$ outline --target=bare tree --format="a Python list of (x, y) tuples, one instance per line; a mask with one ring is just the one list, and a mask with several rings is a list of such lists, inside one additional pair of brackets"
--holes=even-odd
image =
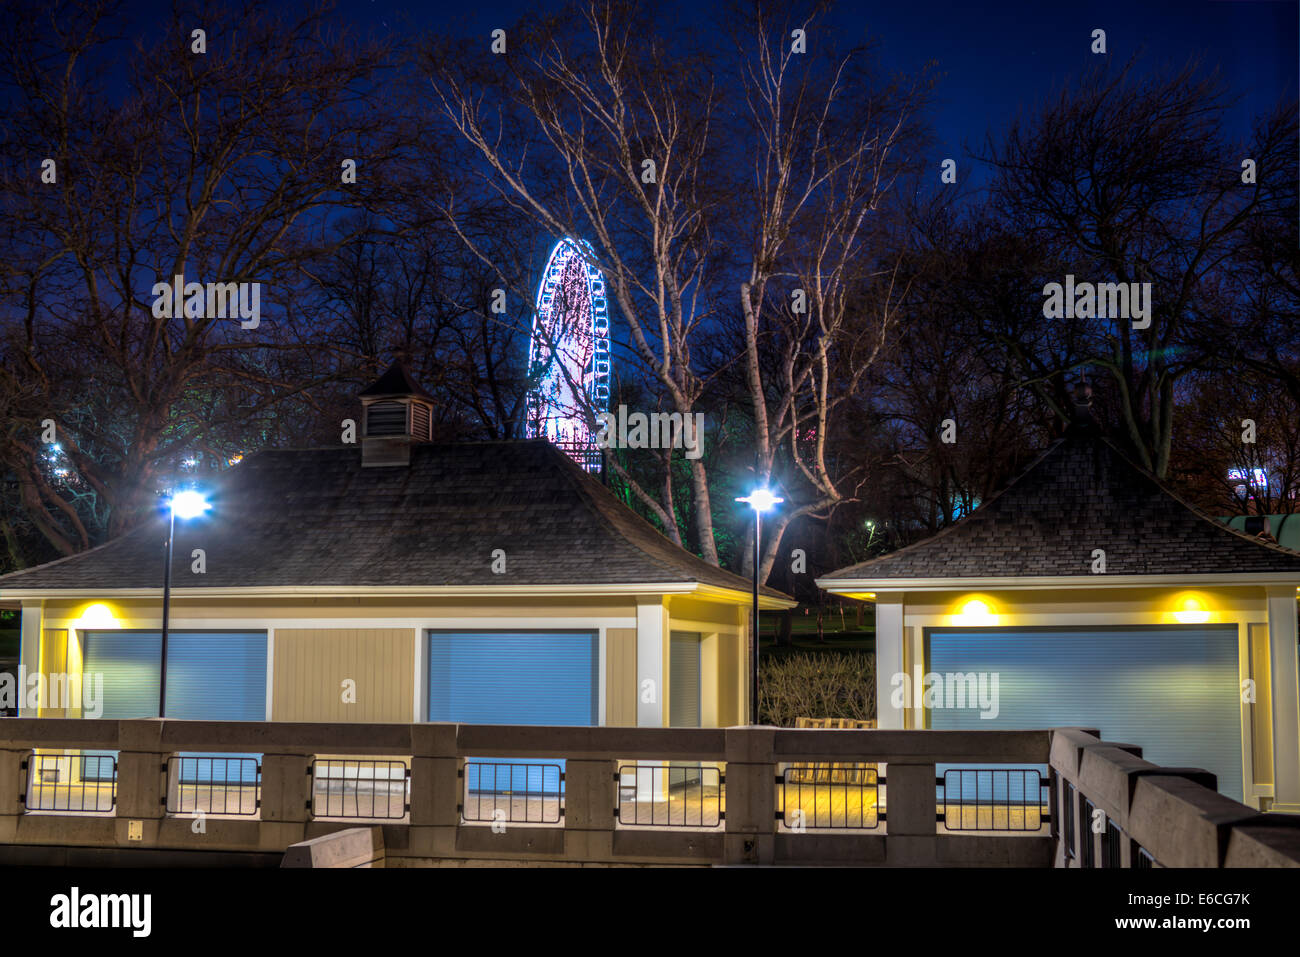
[[(7, 420), (0, 458), (18, 480), (27, 514), (57, 551), (66, 555), (126, 529), (148, 509), (159, 484), (197, 450), (268, 439), (269, 411), (333, 373), (315, 375), (292, 307), (307, 266), (343, 246), (350, 238), (328, 211), (362, 207), (382, 196), (393, 136), (373, 100), (374, 82), (386, 59), (384, 48), (330, 35), (319, 9), (285, 20), (245, 10), (204, 10), (207, 50), (198, 53), (188, 25), (198, 19), (176, 9), (151, 46), (138, 48), (129, 61), (128, 92), (116, 105), (90, 70), (91, 53), (111, 39), (114, 20), (109, 4), (43, 4), (14, 19), (0, 46), (0, 70), (10, 101), (0, 202), (8, 226), (1, 235), (0, 304), (4, 310), (4, 385), (28, 390), (15, 399), (20, 416)], [(261, 328), (244, 329), (241, 316), (155, 315), (152, 289), (180, 274), (190, 281), (261, 283)], [(67, 477), (54, 482), (39, 423), (54, 419)], [(341, 164), (365, 143), (365, 175), (349, 187), (341, 182)], [(54, 161), (55, 180), (42, 181), (42, 159)]]

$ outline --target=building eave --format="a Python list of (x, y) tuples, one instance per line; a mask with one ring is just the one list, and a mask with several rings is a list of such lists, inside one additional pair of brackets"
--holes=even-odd
[[(171, 592), (173, 599), (218, 598), (246, 598), (289, 599), (302, 597), (371, 598), (529, 598), (686, 595), (740, 605), (752, 602), (751, 592), (692, 582), (662, 583), (569, 584), (557, 585), (423, 586), (367, 586), (307, 585), (208, 587), (193, 588), (173, 587)], [(87, 588), (0, 589), (0, 600), (75, 600), (147, 598), (161, 598), (161, 588)], [(771, 610), (791, 608), (797, 604), (794, 600), (760, 593), (759, 608)]]
[(1300, 587), (1300, 571), (1263, 573), (1053, 576), (992, 576), (941, 578), (900, 578), (818, 579), (816, 584), (829, 593), (857, 597), (864, 595), (903, 592), (944, 592), (982, 589), (1003, 591), (1063, 589), (1068, 590), (1093, 590), (1102, 588), (1180, 587), (1197, 586), (1256, 587)]

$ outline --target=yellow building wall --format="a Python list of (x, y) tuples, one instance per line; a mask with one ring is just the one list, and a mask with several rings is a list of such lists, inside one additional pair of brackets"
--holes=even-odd
[[(55, 681), (61, 686), (57, 694), (61, 700), (67, 686), (65, 680), (69, 670), (67, 657), (68, 633), (63, 629), (44, 629), (42, 633), (40, 655), (40, 673), (44, 676), (43, 687), (38, 705), (38, 717), (61, 717), (76, 716), (75, 711), (71, 716), (65, 707), (50, 707), (56, 694), (51, 685), (51, 676), (55, 676)], [(28, 689), (20, 689), (24, 695)], [(60, 706), (65, 702), (59, 700)]]
[(636, 727), (637, 682), (636, 677), (636, 628), (612, 628), (606, 630), (605, 656), (606, 674), (606, 725)]
[[(274, 634), (273, 665), (272, 721), (381, 722), (413, 722), (415, 629), (277, 629)], [(355, 703), (344, 702), (345, 680), (355, 682)]]
[(739, 676), (747, 675), (746, 648), (746, 637), (738, 631), (721, 632), (707, 642), (714, 669), (711, 682), (707, 672), (702, 675), (704, 686), (714, 688), (716, 700), (711, 720), (706, 722), (706, 726), (725, 727), (746, 724), (740, 692), (743, 686)]
[[(637, 709), (636, 628), (621, 626), (637, 619), (635, 596), (463, 598), (440, 600), (425, 598), (307, 597), (275, 599), (224, 597), (172, 597), (171, 615), (174, 628), (223, 627), (223, 621), (272, 631), (272, 720), (293, 721), (411, 721), (419, 717), (415, 701), (415, 643), (423, 634), (423, 627), (454, 620), (526, 619), (541, 630), (565, 621), (587, 621), (593, 627), (618, 619), (620, 626), (604, 625), (605, 722), (614, 726), (635, 726)], [(663, 673), (667, 682), (668, 632), (673, 628), (702, 634), (702, 721), (707, 727), (743, 723), (746, 657), (744, 652), (747, 605), (678, 596), (661, 598), (669, 609), (665, 631)], [(42, 657), (62, 669), (67, 646), (65, 628), (106, 627), (155, 630), (160, 627), (161, 607), (157, 598), (47, 599), (43, 608)], [(357, 704), (348, 706), (340, 700), (345, 677), (357, 682)], [(407, 619), (417, 627), (384, 628), (385, 619)]]

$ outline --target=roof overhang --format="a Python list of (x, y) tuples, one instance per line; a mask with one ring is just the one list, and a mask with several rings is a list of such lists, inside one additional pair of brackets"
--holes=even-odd
[(1156, 575), (1110, 575), (1054, 576), (991, 576), (948, 578), (901, 578), (817, 579), (817, 585), (830, 593), (860, 598), (894, 592), (938, 592), (976, 590), (1092, 590), (1110, 588), (1213, 587), (1300, 587), (1300, 572), (1283, 573), (1166, 574)]
[[(695, 582), (534, 585), (521, 584), (481, 586), (390, 586), (286, 585), (282, 586), (171, 588), (171, 596), (176, 599), (211, 598), (297, 598), (301, 597), (376, 598), (531, 598), (688, 595), (702, 599), (740, 605), (752, 603), (753, 597), (749, 590), (732, 589)], [(159, 598), (162, 588), (12, 588), (0, 590), (0, 602), (28, 600), (92, 600), (98, 598)], [(796, 607), (797, 601), (760, 592), (759, 605), (761, 609), (776, 610)]]

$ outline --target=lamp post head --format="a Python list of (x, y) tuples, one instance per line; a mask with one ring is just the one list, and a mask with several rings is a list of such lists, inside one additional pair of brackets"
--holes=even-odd
[(769, 489), (759, 488), (746, 497), (737, 497), (735, 501), (748, 503), (758, 513), (769, 511), (776, 505), (784, 502), (783, 498), (775, 496)]
[(211, 505), (201, 493), (190, 490), (175, 493), (168, 502), (169, 507), (173, 515), (185, 519), (197, 517), (210, 509)]

